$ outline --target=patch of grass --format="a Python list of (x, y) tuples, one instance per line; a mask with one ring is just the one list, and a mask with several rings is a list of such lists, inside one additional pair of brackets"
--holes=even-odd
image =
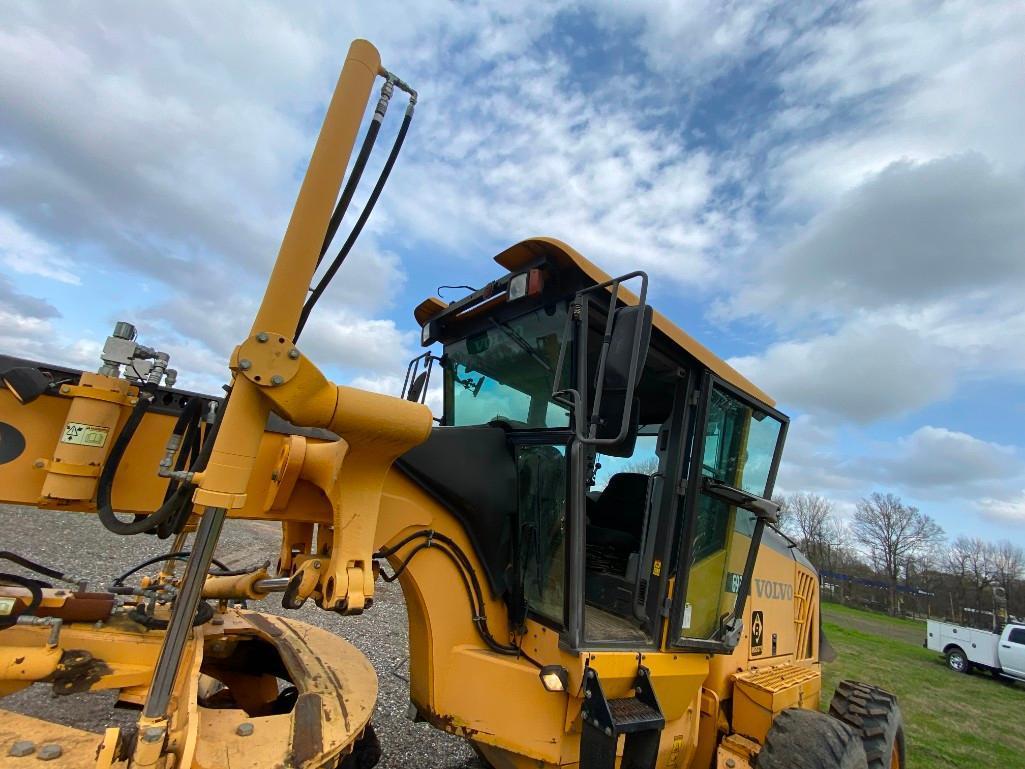
[(835, 662), (823, 665), (823, 710), (827, 708), (838, 680), (849, 678), (877, 685), (897, 694), (904, 718), (909, 769), (940, 769), (982, 766), (1025, 767), (1025, 730), (1021, 729), (1018, 719), (1025, 708), (1025, 687), (992, 679), (989, 674), (977, 673), (969, 676), (949, 671), (940, 655), (889, 634), (864, 632), (863, 623), (855, 630), (850, 623), (838, 624), (848, 613), (853, 620), (854, 614), (905, 623), (909, 621), (827, 604), (825, 631), (838, 656)]
[(830, 602), (822, 602), (823, 612), (839, 617), (855, 617), (861, 619), (869, 619), (884, 624), (921, 631), (924, 635), (926, 624), (925, 620), (896, 617), (880, 612), (870, 611)]

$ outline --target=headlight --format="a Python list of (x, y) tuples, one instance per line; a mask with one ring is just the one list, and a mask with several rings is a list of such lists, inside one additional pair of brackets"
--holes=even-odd
[(513, 301), (522, 298), (527, 295), (528, 281), (528, 273), (524, 272), (512, 277), (509, 282), (507, 292), (508, 301)]

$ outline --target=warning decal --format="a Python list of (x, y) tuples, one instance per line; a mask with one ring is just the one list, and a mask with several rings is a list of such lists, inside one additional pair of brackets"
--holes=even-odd
[(751, 656), (758, 656), (762, 654), (762, 650), (764, 630), (763, 614), (762, 611), (752, 611), (751, 634)]
[(65, 425), (61, 442), (71, 444), (102, 448), (105, 444), (110, 428), (87, 425), (82, 423), (70, 422)]

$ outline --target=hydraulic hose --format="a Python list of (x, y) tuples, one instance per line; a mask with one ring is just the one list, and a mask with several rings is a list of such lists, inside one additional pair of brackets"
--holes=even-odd
[[(114, 479), (121, 461), (134, 435), (153, 400), (152, 394), (148, 389), (144, 389), (114, 444), (101, 472), (97, 487), (97, 513), (101, 523), (109, 530), (120, 535), (131, 535), (153, 530), (179, 510), (182, 506), (190, 503), (193, 487), (187, 483), (181, 483), (156, 511), (130, 522), (122, 521), (116, 517), (112, 506), (111, 495)], [(189, 410), (185, 408), (176, 422), (173, 432), (180, 437), (186, 430), (186, 420)]]
[(381, 122), (375, 114), (375, 118), (370, 125), (340, 198), (329, 222), (324, 241), (317, 262), (318, 268), (321, 263), (337, 231), (354, 195), (355, 191), (364, 171), (380, 130)]
[(422, 530), (409, 535), (392, 547), (383, 549), (374, 554), (374, 558), (387, 558), (412, 541), (419, 538), (426, 538), (426, 542), (418, 544), (410, 553), (394, 574), (382, 577), (388, 582), (394, 581), (407, 567), (411, 559), (418, 553), (424, 550), (434, 548), (445, 554), (457, 567), (467, 592), (473, 614), (472, 620), (477, 630), (478, 634), (488, 647), (499, 653), (512, 656), (527, 656), (518, 646), (502, 643), (495, 639), (488, 626), (484, 605), (483, 591), (471, 562), (459, 545), (448, 536), (433, 530)]
[(30, 592), (31, 598), (27, 607), (20, 611), (0, 618), (0, 629), (6, 628), (15, 625), (19, 616), (32, 613), (41, 604), (43, 596), (42, 591), (44, 584), (36, 580), (9, 573), (0, 573), (0, 581), (17, 585), (26, 589)]
[[(171, 560), (185, 560), (191, 555), (191, 551), (178, 551), (152, 557), (143, 561), (117, 577), (110, 583), (114, 586), (119, 586), (130, 576), (147, 567), (158, 563), (162, 563)], [(212, 563), (221, 571), (212, 573), (217, 576), (231, 576), (242, 573), (249, 573), (245, 571), (232, 570), (220, 561), (216, 559), (212, 559)]]
[(370, 216), (386, 183), (400, 151), (413, 116), (413, 102), (411, 101), (407, 109), (402, 123), (391, 150), (375, 186), (368, 200), (341, 249), (311, 293), (304, 306), (298, 323), (294, 340), (297, 341), (305, 326), (311, 312), (348, 255)]

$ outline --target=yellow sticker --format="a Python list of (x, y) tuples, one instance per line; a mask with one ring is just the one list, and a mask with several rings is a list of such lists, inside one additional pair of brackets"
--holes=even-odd
[(102, 448), (105, 444), (110, 428), (87, 425), (82, 423), (70, 422), (65, 425), (61, 442), (71, 444)]
[(653, 563), (653, 570), (652, 572), (653, 576), (660, 576), (662, 565), (661, 560), (655, 560)]
[(9, 616), (13, 610), (16, 602), (15, 598), (3, 597), (0, 600), (0, 616)]

